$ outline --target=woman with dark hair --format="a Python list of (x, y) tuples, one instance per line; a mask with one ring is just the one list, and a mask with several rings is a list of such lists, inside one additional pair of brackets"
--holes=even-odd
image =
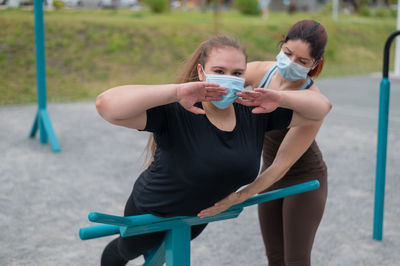
[[(292, 265), (301, 266), (310, 265), (311, 252), (316, 232), (322, 218), (327, 197), (327, 168), (315, 139), (322, 122), (311, 125), (288, 129), (276, 130), (266, 132), (264, 140), (262, 173), (275, 173), (275, 179), (268, 179), (265, 183), (257, 186), (268, 188), (268, 191), (288, 186), (315, 179), (320, 181), (320, 189), (260, 204), (258, 208), (260, 225), (268, 259), (270, 266)], [(318, 88), (313, 81), (322, 71), (324, 64), (324, 53), (327, 42), (327, 33), (321, 24), (312, 20), (302, 20), (293, 25), (280, 43), (281, 49), (275, 61), (249, 62), (246, 73), (246, 83), (254, 87), (278, 91), (297, 91), (302, 90), (319, 92)], [(214, 214), (226, 208), (235, 203), (233, 199), (238, 196), (233, 195), (201, 213)], [(246, 187), (241, 193), (247, 193)]]
[[(198, 214), (203, 209), (221, 200), (242, 186), (252, 182), (255, 195), (267, 187), (253, 185), (258, 182), (265, 183), (265, 179), (275, 180), (279, 171), (258, 175), (264, 135), (267, 131), (305, 125), (318, 124), (330, 110), (330, 103), (322, 94), (311, 91), (298, 92), (292, 91), (275, 91), (267, 89), (244, 90), (246, 63), (245, 50), (235, 41), (226, 37), (215, 37), (201, 44), (193, 54), (183, 72), (178, 84), (150, 85), (129, 85), (112, 88), (99, 95), (96, 100), (96, 108), (103, 118), (113, 124), (130, 128), (152, 132), (156, 147), (152, 162), (141, 174), (136, 181), (131, 194), (126, 204), (124, 215), (129, 216), (147, 213), (165, 217), (174, 216), (192, 216)], [(160, 244), (164, 237), (164, 231), (142, 235), (123, 238), (119, 237), (109, 243), (104, 250), (101, 261), (102, 265), (122, 265)], [(206, 225), (192, 226), (191, 234), (193, 238), (200, 234)], [(242, 196), (239, 201), (247, 199)]]

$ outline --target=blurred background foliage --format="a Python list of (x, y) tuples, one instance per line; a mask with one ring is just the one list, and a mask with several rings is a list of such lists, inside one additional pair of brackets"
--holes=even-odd
[[(112, 86), (131, 83), (161, 83), (174, 82), (180, 68), (200, 42), (216, 34), (226, 34), (238, 39), (247, 46), (249, 61), (258, 60), (273, 60), (279, 51), (277, 44), (292, 24), (301, 19), (315, 19), (326, 27), (329, 37), (326, 53), (326, 62), (324, 70), (320, 78), (327, 78), (350, 75), (360, 75), (381, 71), (384, 41), (396, 27), (396, 17), (392, 8), (361, 5), (349, 12), (342, 11), (337, 21), (333, 20), (331, 14), (331, 5), (327, 4), (317, 11), (313, 12), (298, 11), (294, 12), (270, 12), (267, 20), (262, 19), (259, 11), (254, 13), (243, 10), (255, 8), (254, 4), (247, 6), (242, 4), (249, 1), (237, 1), (232, 8), (218, 8), (218, 2), (212, 2), (208, 7), (196, 10), (171, 8), (165, 0), (142, 0), (151, 8), (133, 9), (74, 9), (60, 8), (44, 12), (46, 53), (47, 91), (49, 101), (93, 100), (96, 95)], [(27, 104), (36, 102), (36, 75), (33, 12), (31, 8), (0, 9), (0, 105)]]

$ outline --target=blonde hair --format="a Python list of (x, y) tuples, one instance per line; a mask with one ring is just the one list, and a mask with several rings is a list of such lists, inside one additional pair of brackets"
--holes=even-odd
[[(247, 62), (247, 56), (245, 47), (238, 42), (234, 39), (226, 36), (217, 36), (201, 43), (192, 54), (186, 62), (184, 67), (177, 79), (177, 83), (182, 83), (189, 82), (200, 81), (198, 74), (197, 69), (198, 64), (204, 66), (207, 61), (210, 54), (213, 49), (218, 48), (231, 47), (236, 49), (241, 52), (245, 55)], [(154, 159), (154, 155), (156, 150), (156, 145), (153, 134), (150, 134), (146, 147), (147, 152), (146, 157), (146, 167), (150, 165)]]

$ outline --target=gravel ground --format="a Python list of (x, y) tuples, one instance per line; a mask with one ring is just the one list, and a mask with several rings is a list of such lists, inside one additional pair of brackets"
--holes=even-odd
[[(87, 215), (91, 210), (118, 215), (122, 215), (123, 207), (138, 173), (142, 170), (147, 133), (135, 131), (110, 125), (100, 118), (95, 111), (94, 102), (48, 104), (48, 108), (54, 129), (62, 149), (61, 153), (53, 153), (49, 145), (43, 145), (27, 137), (37, 109), (35, 105), (0, 107), (0, 228), (0, 265), (99, 265), (99, 260), (103, 247), (114, 237), (109, 237), (86, 241), (79, 240), (78, 231), (80, 227), (88, 226)], [(358, 265), (384, 266), (400, 265), (400, 196), (400, 163), (400, 111), (400, 80), (392, 79), (384, 229), (384, 238), (381, 242), (372, 240), (372, 231), (375, 173), (377, 120), (380, 77), (366, 76), (319, 80), (317, 84), (333, 103), (334, 107), (325, 122), (317, 139), (329, 169), (329, 194), (325, 213), (315, 240), (311, 264), (319, 266), (353, 266)], [(192, 243), (192, 266), (246, 265), (257, 266), (267, 265), (259, 230), (256, 207), (248, 207), (237, 219), (210, 224), (201, 236)], [(127, 265), (140, 265), (143, 259), (137, 259)]]

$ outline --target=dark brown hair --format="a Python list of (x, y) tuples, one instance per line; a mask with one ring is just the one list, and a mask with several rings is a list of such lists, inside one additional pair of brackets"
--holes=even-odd
[[(186, 62), (181, 73), (177, 79), (177, 83), (183, 83), (187, 82), (200, 81), (197, 70), (198, 63), (204, 67), (212, 50), (216, 48), (221, 48), (230, 47), (236, 49), (244, 54), (247, 62), (247, 56), (245, 47), (240, 44), (239, 42), (232, 38), (225, 36), (217, 36), (201, 43), (192, 54)], [(147, 153), (146, 157), (147, 161), (146, 166), (150, 165), (153, 160), (154, 155), (156, 148), (156, 144), (154, 140), (153, 133), (149, 137), (146, 147)]]
[(292, 26), (289, 30), (287, 34), (280, 43), (281, 46), (290, 40), (300, 40), (305, 42), (309, 44), (310, 49), (310, 53), (313, 58), (317, 63), (316, 67), (307, 74), (311, 77), (317, 77), (321, 72), (323, 68), (324, 62), (324, 57), (325, 49), (327, 42), (328, 38), (327, 33), (324, 27), (319, 23), (313, 20), (301, 20)]

